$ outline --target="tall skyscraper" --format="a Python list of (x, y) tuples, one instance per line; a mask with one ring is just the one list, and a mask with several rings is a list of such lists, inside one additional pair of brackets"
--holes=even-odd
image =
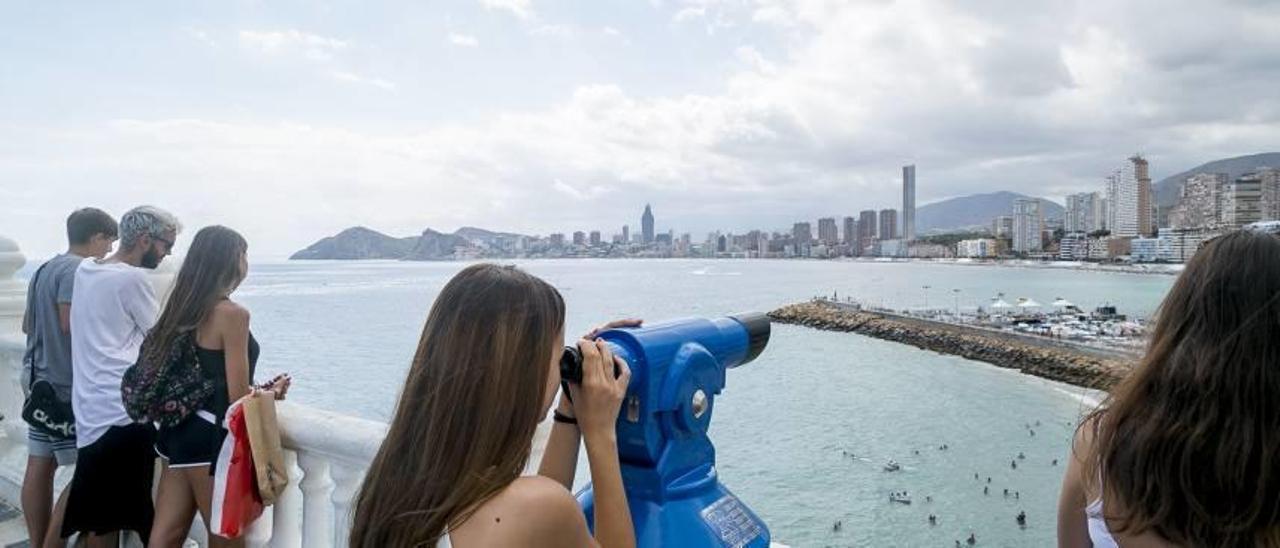
[(884, 209), (879, 212), (879, 240), (886, 240), (895, 239), (897, 235), (897, 214), (896, 210), (890, 209)]
[(578, 246), (582, 246), (586, 245), (587, 239), (586, 233), (582, 231), (575, 231), (572, 236), (573, 245)]
[(915, 165), (908, 165), (903, 167), (903, 194), (902, 217), (902, 238), (909, 241), (914, 240), (916, 235), (915, 226)]
[(792, 235), (797, 246), (810, 244), (812, 240), (811, 224), (807, 222), (798, 222), (793, 225), (793, 231)]
[(592, 247), (601, 245), (601, 233), (598, 231), (591, 231), (589, 237), (589, 242)]
[(1148, 162), (1138, 154), (1128, 159), (1129, 163), (1112, 173), (1107, 179), (1107, 200), (1108, 216), (1107, 225), (1113, 236), (1126, 237), (1148, 236), (1154, 233), (1153, 195)]
[(1039, 199), (1029, 199), (1019, 198), (1014, 201), (1012, 247), (1013, 251), (1020, 253), (1040, 252), (1043, 248), (1042, 240), (1043, 220), (1041, 209), (1041, 203)]
[(877, 215), (875, 210), (864, 210), (860, 212), (858, 224), (858, 242), (859, 254), (861, 254), (875, 242), (877, 234)]
[(622, 230), (622, 242), (624, 245), (630, 243), (629, 225), (623, 225)]
[(1092, 232), (1099, 229), (1096, 215), (1101, 210), (1099, 202), (1102, 198), (1100, 194), (1096, 192), (1084, 193), (1068, 195), (1066, 203), (1066, 210), (1063, 229), (1067, 232)]
[(1229, 179), (1227, 173), (1196, 173), (1185, 179), (1180, 190), (1178, 202), (1170, 213), (1170, 226), (1177, 229), (1194, 228), (1218, 229), (1224, 220), (1223, 211), (1224, 191), (1228, 189)]
[(1223, 211), (1224, 223), (1227, 227), (1235, 229), (1254, 222), (1260, 221), (1262, 216), (1262, 178), (1256, 173), (1248, 173), (1237, 178), (1228, 186), (1223, 203)]
[(642, 228), (642, 243), (647, 244), (653, 243), (655, 234), (654, 229), (654, 217), (649, 204), (646, 204), (641, 220)]
[(857, 219), (850, 216), (843, 217), (843, 224), (842, 243), (849, 245), (855, 245), (858, 239), (857, 230)]
[(838, 229), (835, 218), (821, 218), (818, 222), (818, 239), (824, 244), (829, 246), (837, 244), (839, 241)]
[(1005, 216), (998, 216), (994, 218), (991, 232), (994, 237), (999, 238), (1012, 238), (1013, 232), (1013, 216), (1003, 215)]
[(1254, 173), (1260, 179), (1261, 185), (1261, 220), (1266, 221), (1280, 220), (1280, 168), (1263, 168)]

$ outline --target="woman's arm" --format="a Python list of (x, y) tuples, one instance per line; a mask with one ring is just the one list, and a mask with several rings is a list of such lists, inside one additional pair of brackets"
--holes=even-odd
[[(634, 529), (621, 478), (616, 436), (616, 421), (631, 375), (631, 370), (626, 362), (613, 356), (606, 341), (579, 341), (579, 347), (583, 354), (583, 381), (580, 388), (570, 385), (575, 407), (583, 434), (590, 466), (594, 495), (595, 538), (601, 546), (608, 548), (635, 547)], [(615, 362), (622, 373), (615, 378), (613, 372)]]
[(215, 309), (215, 321), (222, 339), (226, 370), (226, 379), (229, 402), (234, 402), (249, 393), (251, 381), (249, 367), (249, 330), (250, 316), (248, 310), (234, 303), (224, 302)]
[[(578, 425), (559, 422), (554, 422), (552, 428), (551, 433), (544, 450), (538, 473), (540, 475), (554, 480), (564, 486), (565, 489), (572, 491), (576, 470), (581, 436)], [(563, 391), (560, 396), (556, 412), (563, 416), (574, 418), (573, 410)]]
[(1092, 543), (1088, 533), (1088, 524), (1085, 510), (1088, 504), (1088, 495), (1084, 484), (1082, 472), (1086, 469), (1085, 458), (1087, 458), (1089, 447), (1087, 432), (1091, 429), (1089, 425), (1084, 425), (1079, 429), (1069, 457), (1059, 501), (1057, 530), (1058, 534), (1058, 547), (1063, 548), (1091, 548)]

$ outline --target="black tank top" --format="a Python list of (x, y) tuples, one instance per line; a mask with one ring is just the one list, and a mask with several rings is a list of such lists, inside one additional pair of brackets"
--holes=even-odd
[[(226, 373), (225, 351), (221, 349), (215, 350), (203, 348), (196, 343), (196, 349), (202, 371), (214, 384), (214, 390), (202, 409), (215, 415), (220, 424), (230, 403), (228, 396)], [(250, 332), (248, 345), (249, 363), (249, 385), (253, 385), (253, 379), (260, 348), (258, 343)]]

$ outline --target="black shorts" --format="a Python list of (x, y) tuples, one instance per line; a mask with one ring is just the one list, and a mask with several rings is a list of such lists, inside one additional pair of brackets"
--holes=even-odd
[(212, 467), (220, 450), (227, 431), (203, 416), (207, 413), (193, 413), (176, 426), (160, 428), (156, 435), (155, 450), (158, 455), (166, 460), (170, 468), (185, 468), (206, 465)]
[(154, 509), (151, 497), (155, 455), (152, 447), (155, 429), (149, 424), (135, 424), (126, 426), (113, 426), (91, 445), (78, 449), (77, 464), (71, 481), (61, 536), (65, 538), (76, 532), (100, 534), (127, 530), (136, 531), (144, 540), (149, 538), (154, 516)]

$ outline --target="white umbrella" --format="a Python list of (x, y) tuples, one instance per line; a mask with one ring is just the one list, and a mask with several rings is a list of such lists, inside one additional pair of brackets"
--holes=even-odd
[(996, 298), (991, 305), (991, 308), (996, 309), (1003, 309), (1012, 308), (1013, 306), (1009, 303), (1003, 300), (1004, 299)]
[(1067, 307), (1074, 306), (1072, 303), (1060, 297), (1058, 297), (1052, 304), (1053, 306), (1058, 307)]
[(1017, 306), (1021, 308), (1034, 308), (1042, 306), (1032, 299), (1022, 298), (1019, 302)]

